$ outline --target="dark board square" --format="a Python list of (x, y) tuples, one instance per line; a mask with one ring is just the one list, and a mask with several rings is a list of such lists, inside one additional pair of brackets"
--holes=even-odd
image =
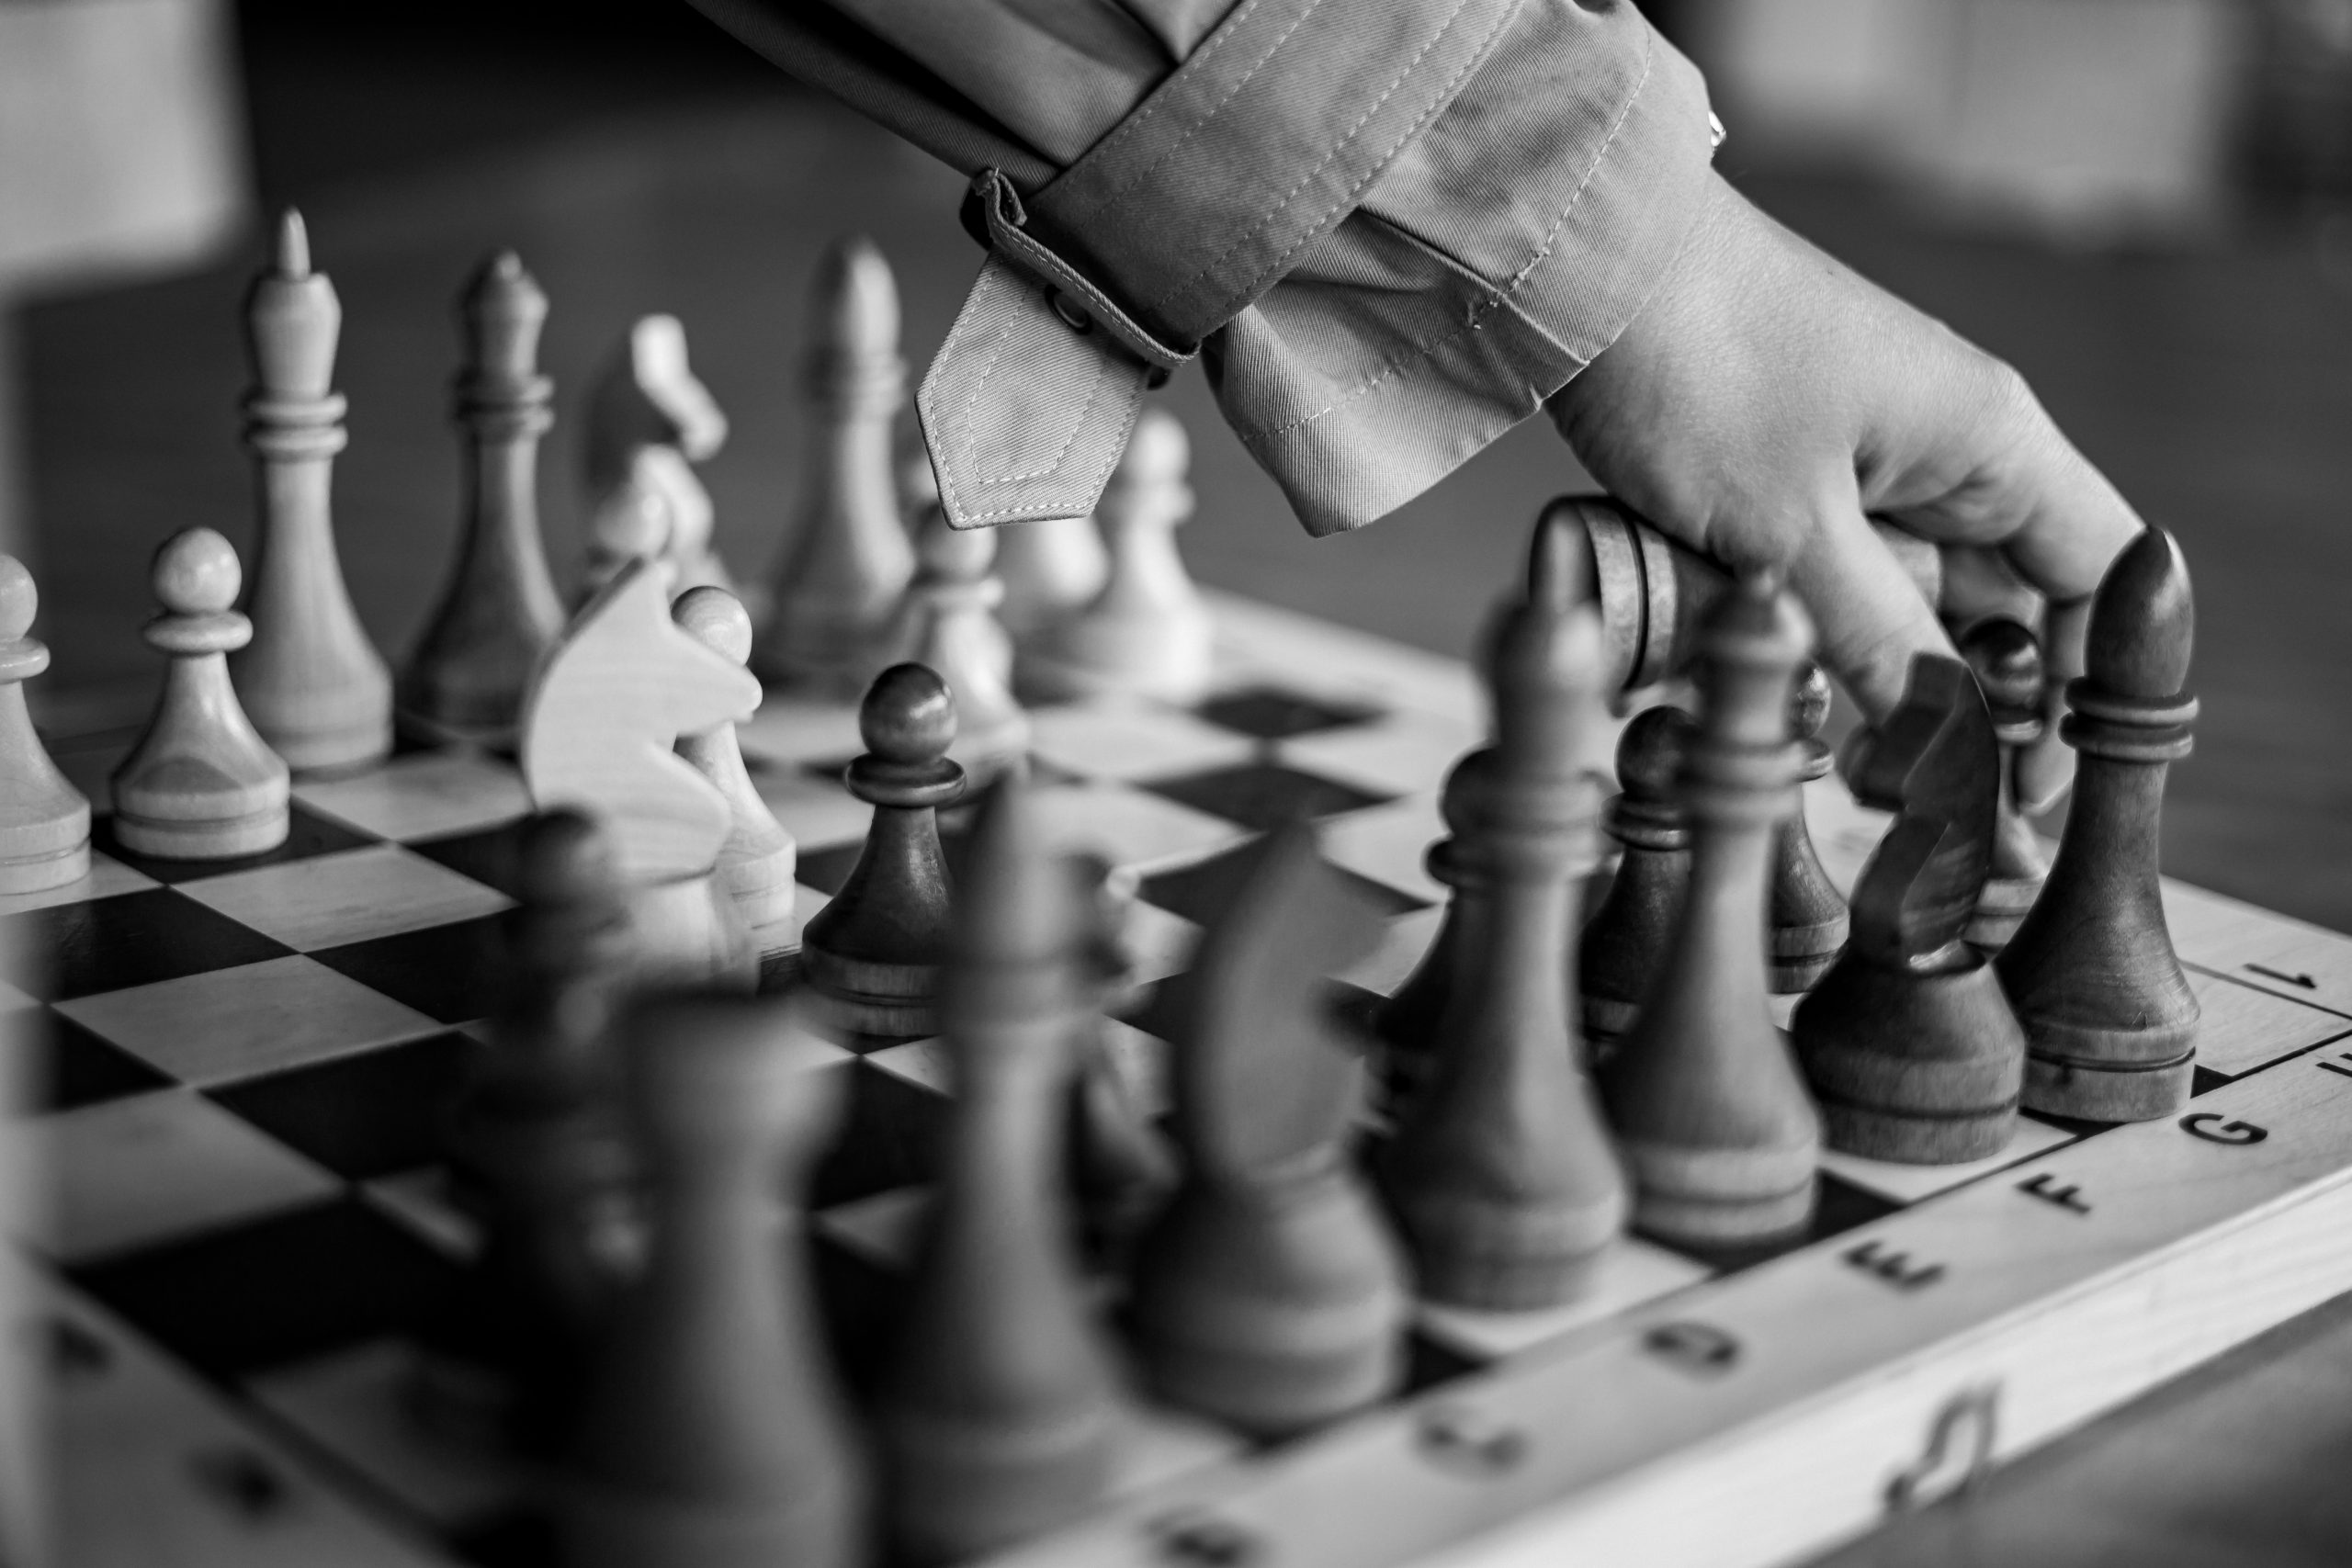
[(294, 951), (166, 886), (95, 900), (54, 906), (0, 918), (0, 973), (21, 989), (47, 999), (62, 1000), (287, 956)]
[(864, 848), (862, 840), (800, 853), (796, 863), (795, 881), (831, 896), (837, 894), (847, 879)]
[(526, 818), (486, 829), (407, 843), (409, 850), (520, 901), (519, 857), (522, 835), (530, 819)]
[(1418, 1393), (1476, 1371), (1483, 1363), (1455, 1348), (1437, 1341), (1418, 1328), (1408, 1331), (1406, 1393)]
[(25, 1041), (36, 1052), (37, 1103), (46, 1111), (66, 1111), (169, 1086), (171, 1077), (76, 1022), (41, 1008), (19, 1012), (12, 1026), (38, 1037)]
[(1145, 783), (1141, 788), (1251, 829), (1268, 829), (1296, 818), (1317, 819), (1385, 802), (1396, 797), (1374, 794), (1278, 763), (1256, 762)]
[(444, 1023), (457, 1023), (488, 1016), (498, 994), (498, 916), (493, 915), (318, 951), (310, 955), (315, 960)]
[(75, 1281), (198, 1370), (225, 1381), (389, 1335), (418, 1333), (447, 1307), (459, 1280), (458, 1267), (353, 1196), (130, 1255), (69, 1272)]
[[(1242, 880), (1255, 862), (1255, 843), (1245, 843), (1203, 860), (1145, 878), (1137, 895), (1151, 905), (1203, 924), (1208, 924), (1230, 904)], [(1334, 867), (1335, 874), (1366, 898), (1383, 918), (1392, 918), (1427, 907), (1427, 901), (1348, 870)]]
[(927, 1181), (935, 1174), (939, 1142), (944, 1133), (947, 1102), (941, 1095), (862, 1061), (843, 1065), (850, 1075), (846, 1107), (838, 1133), (815, 1169), (808, 1199), (811, 1209), (833, 1208), (886, 1191)]
[(2191, 1098), (2203, 1095), (2212, 1089), (2222, 1087), (2233, 1081), (2231, 1077), (2199, 1065), (2193, 1066)]
[(1263, 685), (1227, 694), (1198, 705), (1197, 714), (1213, 724), (1265, 740), (1271, 740), (1366, 723), (1381, 716), (1380, 710), (1365, 705), (1335, 702)]
[(93, 847), (166, 885), (298, 861), (369, 845), (381, 840), (333, 819), (313, 814), (298, 803), (289, 807), (289, 838), (277, 848), (257, 855), (224, 859), (178, 860), (152, 857), (123, 849), (114, 836), (114, 820), (111, 815), (98, 818), (93, 829)]
[(437, 1163), (443, 1156), (441, 1128), (445, 1110), (457, 1089), (467, 1060), (480, 1046), (461, 1034), (445, 1033), (245, 1081), (214, 1091), (211, 1097), (245, 1120), (347, 1179), (357, 1181)]

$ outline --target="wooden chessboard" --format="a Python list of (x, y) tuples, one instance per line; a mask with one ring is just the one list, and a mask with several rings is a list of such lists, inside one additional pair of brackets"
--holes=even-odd
[[(1506, 1317), (1425, 1308), (1415, 1321), (1410, 1395), (1338, 1429), (1265, 1451), (1174, 1417), (1137, 1416), (1120, 1496), (1097, 1520), (1013, 1554), (1023, 1562), (1356, 1568), (1392, 1562), (1740, 1564), (1791, 1561), (1935, 1496), (2352, 1284), (2352, 940), (2176, 884), (2165, 887), (2173, 934), (2205, 1008), (2196, 1100), (2180, 1119), (2109, 1130), (2028, 1117), (2003, 1156), (1965, 1167), (1921, 1169), (1829, 1156), (1814, 1234), (1779, 1257), (1727, 1273), (1639, 1238), (1622, 1244), (1590, 1298), (1563, 1311)], [(52, 1367), (64, 1562), (76, 1568), (543, 1562), (547, 1545), (520, 1506), (531, 1480), (424, 1411), (423, 1333), (478, 1239), (438, 1178), (436, 1118), (493, 983), (486, 938), (505, 906), (503, 838), (527, 804), (510, 765), (467, 752), (415, 751), (362, 777), (300, 787), (290, 843), (252, 863), (169, 866), (120, 852), (101, 823), (93, 877), (51, 894), (0, 900), (0, 949), (18, 954), (0, 995), (19, 1043), (51, 1064), (49, 1100), (24, 1129), (54, 1197), (26, 1218), (29, 1302)], [(1231, 852), (1295, 810), (1321, 821), (1327, 851), (1390, 911), (1389, 941), (1348, 980), (1374, 993), (1399, 982), (1435, 928), (1441, 892), (1420, 869), (1442, 774), (1482, 725), (1478, 689), (1462, 666), (1240, 600), (1221, 599), (1218, 693), (1191, 713), (1069, 705), (1038, 710), (1035, 758), (1054, 822), (1139, 875), (1135, 938), (1148, 981), (1179, 974)], [(935, 1042), (855, 1042), (845, 1134), (820, 1172), (813, 1237), (820, 1280), (854, 1376), (901, 1279), (944, 1094)], [(741, 738), (760, 788), (800, 843), (803, 920), (848, 872), (867, 811), (836, 782), (856, 742), (853, 713), (775, 703)], [(1860, 866), (1883, 822), (1825, 783), (1807, 800), (1823, 860), (1842, 884)], [(58, 760), (95, 798), (129, 734), (59, 739)], [(1149, 991), (1116, 1031), (1125, 1067), (1151, 1083), (1161, 1010)]]

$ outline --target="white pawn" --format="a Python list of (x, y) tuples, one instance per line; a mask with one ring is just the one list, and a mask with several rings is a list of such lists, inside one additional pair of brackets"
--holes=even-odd
[(1102, 590), (1082, 613), (1045, 641), (1035, 675), (1041, 689), (1061, 695), (1122, 694), (1187, 705), (1206, 695), (1211, 666), (1211, 622), (1206, 609), (1175, 547), (1174, 531), (1191, 513), (1194, 498), (1185, 481), (1190, 443), (1179, 420), (1162, 409), (1146, 409), (1097, 508), (1109, 548), (1110, 571)]
[(931, 668), (944, 680), (956, 705), (956, 734), (947, 753), (976, 784), (1023, 765), (1032, 729), (1028, 715), (1012, 694), (1005, 678), (1011, 646), (992, 613), (1002, 588), (989, 570), (998, 542), (992, 529), (957, 530), (949, 525), (944, 511), (934, 505), (925, 513), (917, 534), (918, 574), (910, 589), (906, 609), (906, 657)]
[(0, 894), (28, 893), (73, 883), (89, 874), (90, 808), (85, 798), (55, 767), (34, 728), (27, 708), (23, 682), (49, 668), (48, 647), (28, 635), (38, 608), (38, 592), (28, 570), (13, 557), (0, 556)]
[(1109, 556), (1095, 520), (1088, 515), (1006, 524), (999, 527), (998, 573), (1004, 585), (1004, 597), (997, 616), (1012, 638), (1023, 640), (1047, 634), (1082, 611), (1100, 593), (1110, 574)]
[(165, 611), (143, 628), (145, 641), (170, 658), (162, 693), (147, 729), (111, 778), (116, 839), (129, 851), (179, 860), (229, 858), (262, 853), (283, 843), (290, 831), (288, 767), (263, 740), (244, 715), (231, 683), (224, 656), (251, 639), (251, 621), (232, 609), (243, 580), (240, 564), (230, 542), (211, 529), (196, 526), (175, 536), (158, 550), (152, 567), (152, 588)]
[[(716, 877), (758, 940), (765, 929), (789, 920), (795, 903), (796, 843), (758, 794), (741, 757), (734, 723), (729, 720), (698, 734), (680, 736), (675, 750), (726, 796), (732, 817), (731, 828), (718, 857)], [(673, 619), (701, 642), (740, 666), (748, 661), (752, 637), (750, 617), (740, 601), (721, 588), (707, 585), (687, 590), (673, 605)]]

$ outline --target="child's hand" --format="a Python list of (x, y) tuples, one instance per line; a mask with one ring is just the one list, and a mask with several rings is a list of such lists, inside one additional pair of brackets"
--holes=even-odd
[[(1616, 343), (1552, 400), (1554, 419), (1596, 479), (1668, 533), (1737, 569), (1780, 567), (1819, 626), (1821, 659), (1876, 722), (1898, 705), (1913, 653), (1952, 650), (1935, 615), (1863, 519), (1876, 513), (1945, 546), (1993, 547), (2050, 604), (2045, 652), (2054, 685), (2080, 672), (2088, 598), (2109, 564), (2143, 525), (2119, 493), (2062, 435), (2014, 371), (1794, 236), (1717, 179), (1698, 229), (1646, 307)], [(2019, 766), (2020, 802), (2046, 805), (2072, 772), (2053, 724), (2049, 739)], [(1957, 590), (1999, 573), (1956, 573)]]

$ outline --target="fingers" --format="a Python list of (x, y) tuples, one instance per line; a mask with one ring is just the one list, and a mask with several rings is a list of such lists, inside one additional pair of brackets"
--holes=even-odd
[(1788, 584), (1813, 614), (1818, 632), (1817, 660), (1848, 689), (1872, 725), (1891, 715), (1902, 701), (1913, 656), (1923, 651), (1952, 655), (1953, 648), (1934, 610), (1886, 542), (1864, 520), (1858, 499), (1849, 497), (1825, 501), (1807, 545), (1791, 565)]

